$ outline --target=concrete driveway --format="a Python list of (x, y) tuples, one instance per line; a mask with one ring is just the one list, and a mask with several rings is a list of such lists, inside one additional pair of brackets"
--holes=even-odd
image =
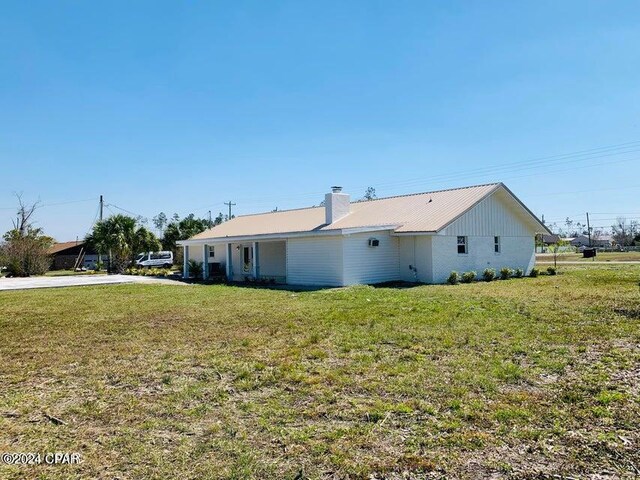
[(0, 291), (5, 290), (66, 287), (110, 284), (133, 283), (160, 284), (173, 285), (187, 285), (186, 283), (176, 280), (161, 278), (126, 275), (80, 275), (62, 276), (18, 278), (0, 278)]

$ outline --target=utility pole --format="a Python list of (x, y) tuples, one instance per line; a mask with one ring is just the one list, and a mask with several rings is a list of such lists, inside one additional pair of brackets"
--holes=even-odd
[(586, 213), (587, 225), (588, 237), (589, 241), (589, 245), (590, 249), (592, 247), (591, 232), (589, 217), (589, 213), (588, 212)]
[(210, 229), (212, 226), (212, 219), (211, 210), (209, 210), (208, 213), (208, 225)]
[[(104, 204), (103, 199), (103, 195), (100, 195), (99, 206), (99, 222), (103, 222), (103, 208)], [(101, 267), (102, 261), (102, 257), (100, 251), (98, 254), (98, 263)]]
[(228, 206), (229, 210), (228, 216), (228, 220), (231, 220), (232, 216), (232, 206), (235, 206), (236, 204), (237, 203), (232, 203), (231, 200), (228, 202), (224, 202), (224, 204)]

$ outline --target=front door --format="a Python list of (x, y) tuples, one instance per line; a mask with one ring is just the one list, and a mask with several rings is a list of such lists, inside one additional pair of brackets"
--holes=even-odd
[(243, 275), (251, 275), (253, 272), (253, 250), (252, 246), (242, 246), (242, 269)]

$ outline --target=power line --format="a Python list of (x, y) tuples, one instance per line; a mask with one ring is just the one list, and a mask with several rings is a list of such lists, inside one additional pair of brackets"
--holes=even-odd
[[(95, 201), (95, 197), (92, 197), (92, 198), (77, 200), (66, 201), (53, 203), (41, 204), (37, 206), (38, 209), (47, 207), (63, 205), (92, 201)], [(0, 207), (0, 210), (14, 210), (18, 207)]]

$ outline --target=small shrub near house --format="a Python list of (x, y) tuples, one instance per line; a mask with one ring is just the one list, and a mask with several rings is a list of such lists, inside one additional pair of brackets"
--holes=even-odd
[(524, 276), (524, 272), (523, 269), (519, 268), (518, 268), (514, 271), (513, 276), (516, 278), (521, 278)]
[(495, 269), (489, 268), (488, 268), (483, 271), (483, 279), (488, 282), (490, 282), (495, 279), (496, 275), (496, 273)]
[(552, 276), (557, 274), (557, 270), (556, 267), (552, 266), (549, 266), (547, 269), (547, 271), (548, 275), (552, 275)]
[(478, 274), (474, 271), (469, 271), (462, 274), (461, 281), (464, 283), (469, 283), (473, 282), (476, 278)]
[(457, 271), (452, 271), (449, 276), (447, 280), (447, 283), (451, 285), (454, 285), (459, 283), (460, 279), (459, 275)]
[(534, 267), (530, 272), (529, 276), (532, 277), (538, 277), (539, 273), (539, 271), (538, 269)]
[(505, 267), (500, 270), (500, 277), (502, 280), (506, 280), (510, 278), (513, 274), (513, 270), (507, 267)]
[(202, 262), (197, 262), (194, 260), (189, 260), (189, 268), (190, 276), (192, 276), (196, 278), (201, 278), (203, 273), (203, 266)]

